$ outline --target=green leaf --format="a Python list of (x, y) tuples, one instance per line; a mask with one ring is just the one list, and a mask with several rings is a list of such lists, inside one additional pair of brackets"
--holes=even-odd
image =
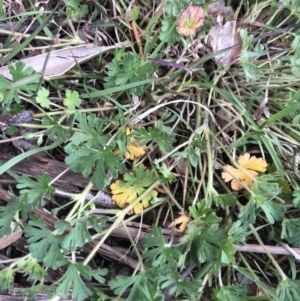
[(280, 204), (273, 201), (265, 201), (261, 207), (262, 209), (266, 215), (267, 218), (270, 223), (272, 224), (276, 221), (281, 221), (283, 218), (285, 212), (285, 208)]
[(162, 265), (168, 266), (172, 269), (176, 269), (178, 260), (181, 254), (179, 250), (173, 248), (168, 244), (164, 240), (161, 229), (156, 227), (153, 227), (150, 232), (146, 234), (142, 241), (145, 249), (143, 253), (143, 258), (145, 258), (148, 263), (153, 267), (158, 267)]
[(200, 294), (198, 291), (200, 286), (201, 286), (201, 281), (199, 280), (194, 279), (192, 280), (187, 278), (183, 280), (181, 279), (181, 275), (175, 272), (169, 272), (164, 276), (160, 277), (159, 281), (161, 284), (161, 288), (163, 289), (167, 288), (169, 289), (168, 294), (171, 295), (176, 294), (174, 295), (178, 296), (182, 295), (189, 298), (187, 299), (193, 301), (199, 300)]
[(177, 18), (173, 16), (170, 16), (162, 20), (162, 25), (159, 37), (161, 41), (165, 41), (169, 43), (169, 44), (173, 44), (179, 41), (180, 41), (180, 36), (176, 30), (176, 26), (173, 25), (176, 24), (177, 20)]
[(13, 277), (13, 272), (11, 267), (10, 267), (0, 270), (0, 287), (2, 290), (11, 289), (13, 288), (13, 282), (14, 278)]
[(291, 47), (294, 51), (298, 48), (300, 47), (300, 35), (295, 35), (294, 39), (291, 45)]
[(66, 92), (66, 96), (63, 103), (69, 110), (73, 110), (76, 108), (74, 107), (79, 107), (81, 103), (81, 98), (80, 100), (79, 93), (77, 91), (73, 91), (73, 92), (67, 89)]
[(60, 235), (64, 234), (65, 230), (67, 230), (71, 225), (70, 223), (64, 220), (59, 220), (59, 221), (55, 223), (55, 227), (58, 231), (59, 236)]
[(49, 137), (49, 139), (53, 139), (56, 135), (60, 140), (64, 141), (67, 139), (68, 135), (68, 131), (63, 128), (59, 123), (58, 125), (59, 119), (59, 118), (54, 116), (54, 117), (51, 118), (47, 115), (43, 117), (42, 121), (42, 125), (45, 125), (50, 126), (49, 129), (46, 130), (45, 135), (46, 133)]
[(187, 158), (192, 166), (195, 167), (197, 167), (199, 163), (201, 151), (202, 150), (206, 149), (206, 142), (204, 139), (198, 140), (194, 139), (191, 144), (183, 151), (172, 154), (172, 157), (176, 157)]
[(91, 225), (93, 230), (94, 230), (98, 233), (99, 233), (103, 230), (102, 229), (101, 225), (104, 225), (109, 219), (109, 217), (107, 216), (99, 218), (95, 217), (89, 217), (88, 220), (89, 221)]
[[(113, 292), (117, 295), (124, 292), (124, 291), (132, 286), (138, 282), (142, 282), (146, 278), (144, 274), (145, 273), (140, 273), (137, 275), (132, 276), (134, 277), (118, 276), (117, 275), (116, 279), (110, 280), (108, 283), (111, 289), (115, 291)], [(131, 289), (130, 292), (130, 296), (134, 295), (134, 293), (136, 293), (134, 289)], [(128, 300), (134, 300), (132, 298)]]
[(156, 170), (160, 172), (161, 176), (159, 180), (160, 180), (160, 184), (163, 184), (175, 182), (177, 181), (177, 179), (173, 173), (169, 171), (165, 163), (163, 163), (160, 167), (159, 164), (156, 164)]
[(221, 263), (227, 265), (236, 263), (235, 262), (235, 256), (236, 250), (233, 245), (233, 240), (231, 237), (227, 237), (224, 242), (224, 245), (221, 246), (220, 253), (221, 253), (220, 260)]
[(53, 296), (54, 292), (54, 287), (43, 284), (40, 284), (36, 285), (32, 285), (30, 288), (22, 289), (22, 293), (29, 298), (31, 298), (35, 300), (39, 300), (37, 298), (38, 294), (42, 292), (45, 293), (46, 291), (49, 301), (52, 296)]
[(240, 221), (241, 219), (242, 224), (247, 224), (252, 223), (252, 225), (255, 221), (256, 219), (255, 202), (252, 200), (254, 199), (250, 199), (246, 205), (241, 208), (239, 215)]
[(5, 76), (0, 75), (0, 97), (1, 103), (9, 105), (11, 104), (13, 100), (14, 100), (19, 103), (20, 101), (20, 100), (17, 89), (8, 89), (9, 85), (10, 87), (11, 82), (4, 77)]
[(49, 109), (50, 107), (51, 102), (50, 102), (48, 98), (49, 94), (49, 90), (48, 90), (43, 87), (38, 91), (36, 99), (37, 104), (38, 103), (44, 108), (45, 108)]
[[(21, 101), (19, 97), (18, 90), (22, 90), (31, 96), (37, 89), (38, 77), (31, 78), (34, 71), (32, 67), (26, 67), (24, 63), (19, 61), (14, 65), (9, 65), (8, 68), (13, 78), (13, 82), (12, 83), (8, 81), (2, 76), (0, 78), (0, 94), (2, 91), (5, 104), (10, 104), (13, 100), (20, 104)], [(22, 82), (25, 80), (26, 84)]]
[[(155, 70), (155, 65), (149, 61), (141, 59), (138, 54), (133, 54), (125, 53), (123, 57), (121, 62), (115, 59), (107, 66), (108, 70), (108, 76), (104, 78), (105, 83), (104, 85), (105, 89), (112, 87), (126, 85), (124, 84), (133, 83), (145, 80), (150, 79)], [(149, 84), (128, 89), (128, 93), (139, 96), (146, 91), (149, 86)]]
[(252, 44), (253, 39), (253, 35), (248, 36), (246, 30), (241, 28), (240, 33), (243, 43), (242, 51), (240, 57), (247, 81), (254, 80), (258, 78), (261, 73), (261, 72), (257, 66), (253, 63), (250, 61), (252, 60), (266, 54), (262, 45), (256, 45), (254, 51), (248, 51), (248, 49)]
[(88, 6), (85, 4), (81, 5), (80, 2), (80, 0), (64, 0), (65, 4), (67, 5), (66, 14), (71, 20), (74, 20), (82, 18), (84, 15), (88, 13)]
[(276, 293), (279, 298), (279, 300), (290, 301), (300, 300), (300, 281), (298, 280), (284, 279), (286, 280), (282, 280), (277, 287), (276, 292)]
[[(116, 279), (109, 281), (108, 285), (109, 283), (110, 288), (114, 290), (114, 293), (118, 295), (128, 289), (129, 289), (129, 295), (126, 299), (126, 301), (129, 301), (144, 300), (143, 298), (145, 297), (144, 292), (146, 287), (148, 286), (152, 286), (151, 282), (155, 282), (157, 278), (157, 273), (156, 271), (152, 269), (148, 269), (147, 271), (139, 273), (139, 274), (129, 277), (121, 276), (117, 276)], [(141, 294), (140, 288), (143, 287), (143, 291)]]
[[(13, 78), (13, 82), (16, 83), (16, 82), (29, 77), (30, 76), (35, 73), (34, 69), (32, 67), (28, 66), (25, 65), (22, 61), (18, 61), (15, 65), (9, 65), (8, 68)], [(25, 91), (30, 94), (31, 94), (36, 91), (37, 87), (38, 80), (35, 80), (35, 82), (30, 84), (24, 85), (21, 88), (21, 90)]]
[(244, 286), (235, 286), (231, 285), (233, 286), (223, 286), (219, 289), (213, 289), (213, 292), (216, 299), (214, 300), (219, 301), (244, 301), (246, 300), (247, 292), (247, 288)]
[(139, 287), (139, 300), (152, 301), (161, 301), (165, 300), (164, 294), (159, 290), (158, 289), (158, 284), (156, 283), (142, 283)]
[(283, 219), (282, 225), (281, 238), (281, 239), (285, 239), (291, 244), (295, 247), (299, 247), (300, 245), (300, 235), (299, 237), (300, 229), (300, 218), (296, 218), (298, 219)]
[(8, 67), (13, 78), (13, 80), (14, 82), (32, 74), (34, 71), (32, 67), (26, 67), (24, 63), (22, 61), (18, 61), (15, 65), (9, 65)]
[(92, 241), (92, 239), (88, 231), (87, 224), (86, 226), (86, 221), (79, 221), (72, 230), (64, 239), (62, 245), (65, 249), (67, 249), (71, 251), (76, 251), (77, 247), (81, 247), (86, 243)]
[(94, 115), (89, 115), (87, 118), (86, 114), (77, 113), (76, 118), (79, 122), (78, 127), (84, 132), (78, 132), (74, 134), (69, 143), (65, 148), (65, 151), (69, 154), (65, 159), (65, 161), (74, 172), (81, 172), (85, 177), (89, 176), (93, 168), (96, 168), (91, 179), (93, 183), (100, 190), (110, 183), (110, 179), (108, 177), (106, 172), (110, 172), (110, 175), (113, 179), (117, 177), (119, 173), (125, 172), (125, 166), (120, 157), (115, 154), (112, 146), (105, 146), (110, 136), (106, 135), (101, 135), (101, 128), (107, 121), (102, 121)]
[(93, 167), (95, 166), (95, 170), (93, 175), (91, 179), (92, 183), (100, 190), (101, 190), (111, 182), (106, 173), (106, 169), (110, 172), (110, 176), (115, 179), (119, 173), (125, 172), (125, 165), (118, 156), (114, 154), (114, 151), (112, 147), (108, 147), (96, 150), (89, 149), (84, 146), (77, 147), (73, 145), (72, 151), (65, 159), (65, 161), (70, 167), (74, 172), (81, 172), (86, 178), (91, 172)]
[(189, 210), (194, 220), (201, 223), (202, 222), (208, 224), (212, 224), (221, 222), (222, 218), (218, 217), (214, 211), (210, 208), (207, 208), (204, 200), (203, 200), (201, 201), (200, 201), (194, 205), (189, 207)]
[(9, 235), (13, 232), (10, 226), (14, 218), (18, 222), (22, 216), (22, 218), (27, 218), (27, 212), (30, 212), (33, 208), (32, 204), (28, 204), (28, 200), (27, 195), (23, 195), (18, 198), (16, 196), (12, 195), (11, 197), (11, 201), (5, 206), (1, 206), (0, 209), (0, 237), (3, 237), (5, 235)]
[[(292, 192), (290, 184), (283, 176), (282, 178), (278, 180), (279, 187), (281, 188), (281, 194), (280, 192), (279, 197), (285, 201), (285, 202), (290, 203), (291, 201), (292, 196)], [(295, 207), (297, 207), (297, 202), (294, 203)]]
[(294, 53), (291, 57), (292, 72), (293, 72), (295, 76), (299, 76), (300, 74), (300, 49), (298, 48), (297, 48)]
[(18, 261), (18, 267), (22, 269), (22, 272), (26, 275), (31, 275), (35, 278), (33, 279), (39, 280), (47, 275), (47, 273), (39, 264), (36, 259), (31, 256), (31, 254), (28, 255), (30, 256), (21, 259), (21, 260)]
[(64, 257), (61, 250), (61, 245), (63, 240), (63, 236), (55, 235), (50, 231), (48, 230), (44, 224), (44, 222), (41, 218), (31, 215), (31, 218), (28, 223), (29, 225), (25, 227), (24, 231), (26, 237), (29, 244), (29, 249), (33, 257), (40, 261), (44, 262), (46, 266), (51, 268), (56, 269), (60, 266), (65, 263)]
[(199, 149), (195, 149), (191, 147), (189, 147), (187, 151), (187, 157), (189, 160), (189, 161), (193, 167), (197, 167), (199, 163), (200, 157), (200, 153)]
[(292, 201), (295, 207), (298, 208), (300, 207), (300, 189), (298, 188), (299, 189), (295, 189), (293, 192), (292, 197), (293, 197)]
[(134, 169), (134, 173), (131, 172), (124, 175), (124, 179), (126, 182), (126, 186), (128, 187), (135, 186), (139, 186), (142, 190), (146, 187), (148, 187), (157, 179), (156, 174), (154, 170), (145, 170), (145, 167), (141, 164)]
[(78, 128), (82, 132), (77, 132), (71, 137), (70, 142), (65, 148), (66, 152), (71, 153), (72, 151), (73, 145), (80, 146), (84, 145), (89, 148), (96, 149), (96, 148), (105, 147), (109, 139), (109, 135), (102, 134), (102, 130), (106, 125), (108, 123), (108, 119), (103, 118), (103, 120), (95, 116), (97, 115), (91, 114), (87, 115), (87, 114), (76, 112), (75, 118), (78, 123)]
[(172, 136), (174, 135), (169, 134), (158, 128), (152, 128), (150, 127), (146, 130), (145, 128), (135, 129), (134, 134), (136, 140), (142, 145), (144, 145), (150, 142), (154, 141), (158, 146), (161, 152), (164, 153), (171, 151), (173, 149), (172, 144), (177, 140)]
[(246, 224), (242, 225), (241, 221), (239, 220), (232, 224), (228, 232), (228, 236), (230, 236), (235, 244), (240, 243), (245, 243), (245, 238), (246, 240), (247, 235), (249, 235), (248, 230), (248, 225)]
[(130, 19), (134, 21), (137, 21), (138, 17), (139, 17), (141, 8), (139, 5), (134, 5), (132, 9), (130, 10), (129, 15)]
[(188, 228), (185, 234), (181, 239), (181, 243), (186, 245), (187, 253), (187, 260), (186, 264), (198, 262), (202, 263), (205, 262), (215, 261), (219, 258), (220, 250), (220, 246), (224, 245), (224, 242), (226, 238), (226, 234), (220, 229), (218, 224), (214, 224), (207, 226), (205, 225), (201, 228), (197, 222), (192, 222)]
[(233, 206), (235, 203), (237, 199), (237, 193), (236, 193), (232, 192), (234, 193), (223, 194), (214, 196), (214, 200), (217, 205), (221, 206), (222, 209), (224, 209), (228, 206)]
[(70, 289), (72, 288), (72, 298), (78, 301), (82, 301), (86, 299), (88, 297), (92, 295), (91, 291), (89, 290), (81, 278), (79, 273), (77, 264), (74, 264), (70, 262), (70, 263), (67, 270), (64, 274), (60, 279), (60, 283), (56, 291), (57, 294), (65, 298), (68, 294)]
[(92, 277), (100, 283), (105, 283), (106, 279), (102, 276), (106, 276), (108, 272), (108, 270), (106, 269), (98, 269), (96, 270), (91, 270), (90, 273), (91, 277)]
[(282, 177), (283, 176), (279, 173), (271, 173), (273, 174), (261, 175), (260, 177), (256, 178), (253, 184), (252, 190), (254, 194), (254, 197), (253, 197), (256, 202), (257, 206), (258, 207), (266, 201), (270, 201), (274, 199), (277, 196), (281, 194), (282, 189), (279, 185), (278, 182)]
[(17, 177), (19, 182), (17, 185), (17, 188), (20, 189), (20, 194), (22, 195), (27, 194), (28, 196), (28, 202), (34, 206), (38, 206), (41, 207), (42, 205), (43, 198), (50, 198), (53, 193), (55, 192), (55, 188), (53, 186), (49, 185), (52, 180), (47, 172), (42, 175), (36, 177), (37, 182), (33, 180), (26, 176)]

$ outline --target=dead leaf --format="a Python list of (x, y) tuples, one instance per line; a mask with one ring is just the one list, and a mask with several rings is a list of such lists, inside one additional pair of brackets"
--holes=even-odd
[[(125, 155), (126, 158), (132, 160), (141, 156), (145, 154), (146, 148), (146, 146), (141, 146), (139, 142), (133, 137), (131, 138), (130, 139), (130, 143), (127, 147), (127, 151)], [(134, 131), (134, 130), (129, 128), (126, 129), (126, 134), (127, 136), (135, 132)]]
[[(128, 187), (124, 181), (118, 180), (116, 182), (110, 185), (110, 186), (112, 193), (112, 199), (120, 208), (124, 208), (129, 205), (138, 198), (138, 196), (142, 194), (145, 190), (143, 187), (137, 185), (135, 186), (130, 186)], [(157, 191), (153, 190), (142, 199), (139, 203), (135, 205), (133, 210), (135, 214), (139, 214), (142, 212), (143, 208), (145, 208), (149, 207), (151, 199), (157, 196)]]
[(219, 0), (215, 1), (212, 1), (210, 5), (208, 7), (206, 12), (209, 18), (213, 20), (218, 24), (223, 24), (228, 21), (230, 21), (234, 19), (234, 14), (233, 10), (231, 6), (225, 6), (225, 1), (223, 0)]
[(179, 20), (177, 27), (177, 32), (182, 35), (189, 36), (195, 33), (197, 29), (203, 25), (204, 21), (204, 13), (203, 8), (199, 6), (189, 5), (186, 9), (182, 14)]
[[(190, 216), (185, 212), (183, 213), (181, 212), (179, 217), (174, 220), (169, 226), (169, 228), (171, 228), (179, 232), (184, 232), (187, 227), (188, 224), (190, 220)], [(180, 225), (179, 228), (175, 227), (179, 225)]]
[[(26, 67), (30, 66), (38, 73), (42, 73), (44, 68), (44, 79), (49, 80), (58, 77), (64, 74), (72, 68), (78, 63), (79, 64), (83, 63), (100, 54), (116, 48), (124, 46), (127, 47), (129, 43), (124, 42), (109, 46), (99, 46), (92, 44), (88, 44), (71, 47), (58, 50), (53, 50), (49, 53), (39, 55), (21, 60), (25, 65)], [(8, 66), (0, 67), (0, 75), (2, 75), (8, 79), (12, 81), (12, 77), (9, 71)]]
[[(208, 16), (212, 19), (214, 19), (217, 24), (212, 27), (208, 34), (205, 38), (205, 43), (214, 51), (212, 52), (217, 52), (230, 47), (237, 44), (241, 43), (241, 38), (239, 33), (237, 30), (236, 20), (233, 19), (234, 15), (233, 11), (231, 7), (226, 7), (223, 0), (218, 0), (220, 1), (215, 1), (208, 7), (207, 12)], [(241, 52), (242, 47), (241, 45), (223, 53), (216, 55), (215, 59), (225, 65), (235, 59)]]
[(1, 250), (7, 247), (18, 240), (22, 235), (23, 233), (22, 227), (18, 226), (16, 231), (15, 227), (16, 229), (16, 223), (12, 221), (10, 226), (13, 232), (10, 235), (6, 236), (6, 235), (1, 238), (0, 239), (0, 250)]
[(254, 156), (250, 157), (250, 153), (246, 153), (243, 155), (239, 156), (238, 160), (239, 170), (229, 165), (225, 165), (224, 168), (226, 171), (222, 173), (222, 177), (226, 183), (227, 182), (231, 181), (231, 188), (237, 191), (244, 187), (252, 188), (254, 179), (258, 176), (258, 172), (265, 172), (268, 165), (266, 161), (261, 158), (257, 158)]

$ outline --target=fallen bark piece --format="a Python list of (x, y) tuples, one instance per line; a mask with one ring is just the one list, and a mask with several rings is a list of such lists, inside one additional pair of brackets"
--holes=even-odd
[[(59, 161), (46, 158), (47, 159), (33, 156), (14, 165), (11, 169), (18, 174), (25, 175), (30, 177), (34, 177), (42, 175), (47, 172), (52, 179), (56, 178), (59, 174), (63, 173), (69, 167), (64, 163)], [(53, 185), (60, 187), (66, 191), (71, 192), (78, 192), (81, 190), (78, 188), (85, 188), (90, 181), (90, 177), (84, 178), (81, 174), (73, 172), (69, 170), (57, 179)], [(13, 156), (4, 153), (0, 153), (0, 160), (5, 163), (6, 162), (13, 158)], [(93, 190), (97, 189), (94, 186), (92, 189)], [(1, 178), (0, 181), (1, 184)]]

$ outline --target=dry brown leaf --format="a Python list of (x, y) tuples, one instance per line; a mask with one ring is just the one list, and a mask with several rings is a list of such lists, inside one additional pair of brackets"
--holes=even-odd
[(234, 14), (233, 10), (231, 6), (225, 6), (225, 1), (223, 0), (218, 0), (216, 1), (212, 1), (210, 5), (208, 6), (207, 10), (207, 14), (209, 18), (216, 21), (216, 23), (220, 24), (221, 23), (225, 23), (226, 21), (230, 21), (234, 19)]
[[(99, 46), (92, 44), (90, 44), (75, 46), (58, 50), (52, 50), (50, 54), (48, 53), (43, 54), (21, 60), (25, 65), (27, 67), (31, 67), (38, 73), (44, 72), (45, 79), (49, 80), (55, 78), (64, 74), (76, 65), (87, 61), (96, 56), (100, 54), (119, 47), (128, 47), (128, 42), (124, 42), (110, 46)], [(8, 66), (0, 67), (0, 75), (2, 75), (8, 79), (12, 81), (12, 77), (8, 68)]]
[[(241, 38), (239, 33), (237, 30), (236, 22), (233, 18), (234, 13), (231, 7), (226, 6), (223, 0), (213, 1), (211, 5), (208, 7), (207, 12), (208, 16), (212, 19), (214, 19), (217, 24), (212, 27), (205, 39), (206, 44), (215, 52), (231, 47), (241, 42)], [(232, 61), (236, 56), (240, 54), (242, 48), (243, 47), (239, 46), (237, 47), (215, 56), (215, 59), (225, 65)]]
[(16, 223), (12, 221), (10, 226), (13, 232), (10, 235), (6, 236), (6, 235), (0, 238), (0, 250), (1, 250), (7, 247), (18, 240), (22, 235), (23, 233), (22, 227), (18, 226), (16, 231), (15, 227), (16, 229)]
[[(184, 232), (187, 227), (188, 224), (190, 220), (190, 216), (185, 212), (184, 213), (180, 213), (180, 216), (173, 221), (169, 226), (169, 228), (173, 228), (175, 230), (179, 232)], [(179, 225), (180, 225), (179, 228), (175, 227)]]
[(266, 161), (261, 158), (257, 158), (254, 156), (250, 157), (250, 153), (246, 153), (243, 155), (239, 156), (238, 160), (239, 170), (229, 165), (224, 165), (225, 172), (222, 173), (222, 177), (226, 183), (227, 182), (231, 181), (231, 188), (237, 191), (244, 187), (252, 188), (254, 179), (258, 176), (258, 172), (265, 172), (268, 165)]

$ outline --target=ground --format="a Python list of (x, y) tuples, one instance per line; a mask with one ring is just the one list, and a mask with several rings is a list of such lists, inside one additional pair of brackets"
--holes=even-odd
[(177, 0), (124, 2), (94, 0), (84, 1), (70, 0), (33, 3), (26, 0), (3, 2), (0, 9), (0, 127), (2, 137), (0, 147), (0, 247), (1, 251), (0, 300), (63, 300), (239, 300), (296, 300), (300, 299), (299, 264), (299, 147), (300, 143), (299, 128), (300, 96), (299, 91), (299, 29), (300, 7), (296, 1), (181, 1)]

